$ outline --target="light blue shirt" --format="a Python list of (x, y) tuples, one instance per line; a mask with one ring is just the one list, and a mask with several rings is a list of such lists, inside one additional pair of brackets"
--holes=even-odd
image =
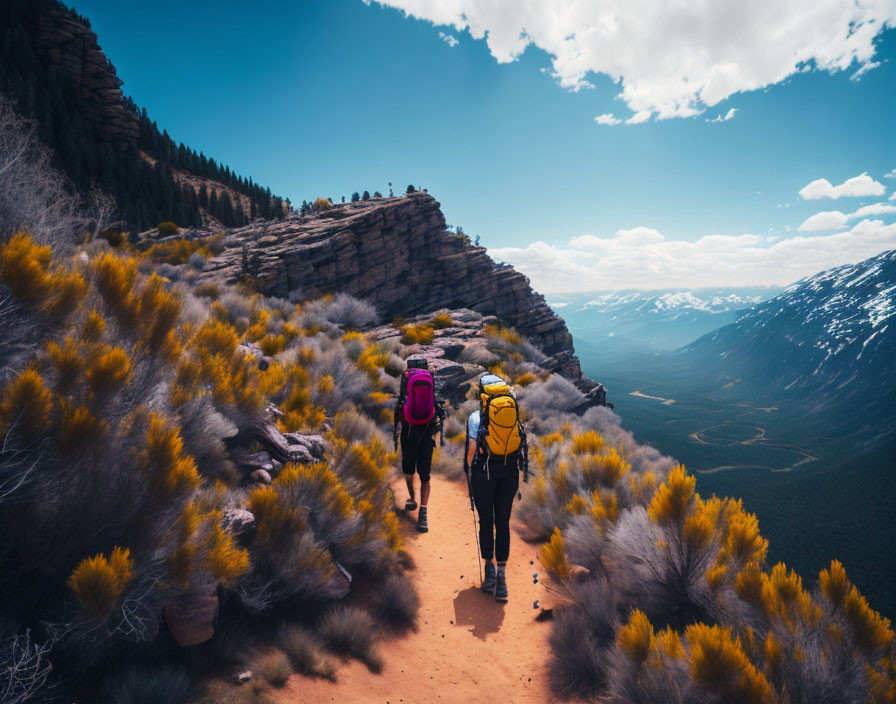
[(480, 411), (476, 410), (469, 417), (467, 425), (468, 437), (473, 440), (477, 437), (480, 425)]

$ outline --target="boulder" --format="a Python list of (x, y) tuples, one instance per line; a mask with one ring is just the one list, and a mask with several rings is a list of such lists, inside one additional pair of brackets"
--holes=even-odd
[(274, 468), (271, 456), (266, 451), (261, 451), (249, 454), (236, 454), (233, 458), (237, 465), (242, 469), (244, 473), (251, 473), (257, 470), (263, 470), (269, 472), (273, 472)]
[(209, 640), (214, 634), (214, 623), (219, 603), (217, 591), (217, 584), (210, 574), (202, 573), (191, 578), (190, 588), (171, 599), (163, 608), (163, 617), (168, 628), (178, 645), (185, 647), (201, 644)]
[(291, 461), (311, 463), (317, 461), (324, 461), (326, 449), (325, 441), (322, 435), (313, 434), (309, 435), (298, 433), (286, 433), (285, 438), (287, 439), (289, 452), (297, 458)]
[(249, 480), (256, 483), (265, 484), (271, 484), (272, 480), (270, 472), (264, 469), (257, 469), (250, 473)]
[(442, 351), (442, 356), (451, 361), (456, 361), (465, 348), (465, 343), (455, 337), (441, 337), (432, 344)]
[(241, 508), (227, 508), (222, 511), (222, 526), (224, 530), (238, 537), (242, 537), (251, 533), (255, 527), (255, 517), (249, 510)]

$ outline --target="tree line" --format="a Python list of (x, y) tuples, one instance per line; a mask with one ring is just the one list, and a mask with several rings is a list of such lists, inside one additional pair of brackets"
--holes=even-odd
[[(123, 100), (124, 107), (135, 115), (140, 130), (136, 143), (104, 141), (87, 119), (88, 110), (79, 83), (69, 76), (36, 45), (41, 15), (66, 12), (89, 28), (85, 19), (56, 0), (6, 0), (0, 7), (0, 91), (10, 98), (22, 115), (35, 121), (39, 138), (54, 153), (54, 165), (66, 175), (73, 191), (83, 196), (98, 188), (115, 197), (120, 216), (130, 229), (145, 230), (164, 220), (171, 220), (182, 226), (201, 225), (203, 210), (226, 226), (239, 226), (256, 217), (268, 218), (282, 216), (289, 205), (260, 185), (181, 143), (177, 143), (128, 97)], [(222, 189), (196, 189), (177, 180), (174, 169), (218, 182), (247, 197), (248, 209)], [(144, 158), (143, 153), (153, 157), (155, 164)]]

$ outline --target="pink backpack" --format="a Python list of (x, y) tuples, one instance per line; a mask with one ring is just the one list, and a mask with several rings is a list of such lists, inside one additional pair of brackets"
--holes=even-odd
[(404, 372), (405, 394), (403, 409), (403, 417), (406, 422), (413, 425), (423, 425), (429, 422), (435, 414), (435, 405), (434, 382), (432, 374), (428, 369), (411, 368)]

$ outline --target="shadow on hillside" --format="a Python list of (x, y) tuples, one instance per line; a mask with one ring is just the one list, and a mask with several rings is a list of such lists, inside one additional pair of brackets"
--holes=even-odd
[(469, 630), (475, 637), (485, 640), (488, 634), (495, 633), (499, 630), (505, 616), (504, 605), (495, 601), (491, 596), (484, 594), (477, 586), (472, 586), (467, 589), (460, 591), (454, 600), (455, 622), (456, 626), (473, 626)]

